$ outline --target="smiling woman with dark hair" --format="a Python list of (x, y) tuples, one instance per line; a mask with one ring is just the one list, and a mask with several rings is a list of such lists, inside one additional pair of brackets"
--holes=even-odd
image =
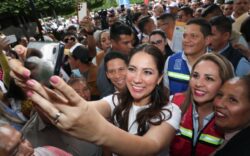
[[(81, 139), (109, 148), (113, 153), (121, 155), (149, 155), (168, 154), (168, 148), (178, 128), (181, 114), (180, 110), (174, 103), (168, 103), (163, 88), (163, 84), (162, 80), (164, 67), (164, 61), (163, 56), (159, 49), (151, 45), (144, 45), (134, 49), (130, 56), (126, 78), (126, 91), (119, 94), (114, 94), (106, 97), (101, 100), (97, 101), (88, 102), (83, 99), (70, 87), (60, 78), (56, 76), (51, 77), (51, 85), (62, 94), (58, 95), (52, 90), (47, 90), (36, 81), (29, 79), (29, 72), (13, 60), (10, 64), (11, 68), (17, 74), (12, 74), (15, 78), (19, 72), (19, 80), (24, 80), (20, 83), (30, 88), (27, 94), (37, 105), (56, 126), (69, 134)], [(28, 72), (27, 78), (22, 73), (24, 71)], [(112, 124), (106, 120), (111, 118)], [(26, 84), (22, 83), (26, 80)], [(17, 71), (17, 65), (19, 69)]]
[(238, 77), (229, 80), (222, 86), (217, 95), (214, 101), (215, 111), (215, 122), (218, 127), (225, 131), (225, 141), (223, 145), (216, 152), (215, 156), (235, 155), (246, 156), (250, 156), (250, 150), (249, 146), (250, 142), (250, 75), (247, 75), (240, 78)]

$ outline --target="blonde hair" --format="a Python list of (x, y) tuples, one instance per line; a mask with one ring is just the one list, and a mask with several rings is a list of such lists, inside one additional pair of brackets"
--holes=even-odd
[[(197, 65), (198, 64), (202, 61), (210, 61), (214, 63), (218, 66), (219, 70), (219, 75), (220, 77), (222, 82), (221, 85), (226, 81), (231, 78), (234, 77), (234, 70), (233, 66), (230, 62), (229, 60), (228, 60), (223, 56), (219, 54), (213, 53), (207, 53), (209, 54), (205, 54), (198, 58), (194, 64), (192, 68), (191, 75), (192, 75), (194, 70)], [(187, 91), (185, 93), (185, 97), (186, 97), (183, 103), (180, 107), (182, 111), (182, 114), (185, 114), (186, 111), (192, 101), (193, 101), (192, 94), (190, 87), (189, 87)]]

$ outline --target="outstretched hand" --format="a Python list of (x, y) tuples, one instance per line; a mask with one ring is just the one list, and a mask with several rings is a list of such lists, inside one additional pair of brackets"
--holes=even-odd
[(94, 25), (91, 20), (91, 17), (85, 16), (80, 22), (80, 27), (84, 29), (84, 30), (87, 34), (90, 33), (94, 32), (95, 30)]
[(52, 90), (47, 88), (34, 80), (29, 80), (25, 83), (29, 89), (27, 92), (28, 97), (36, 104), (47, 118), (56, 126), (62, 130), (78, 138), (90, 141), (91, 142), (97, 142), (98, 130), (100, 130), (100, 121), (104, 119), (96, 110), (89, 106), (89, 104), (82, 98), (68, 85), (64, 81), (64, 80), (57, 76), (53, 76), (50, 78), (50, 82), (54, 89)]

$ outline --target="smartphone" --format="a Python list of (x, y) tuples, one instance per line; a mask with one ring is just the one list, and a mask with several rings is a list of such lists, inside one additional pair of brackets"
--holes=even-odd
[(85, 2), (81, 2), (83, 3), (78, 4), (78, 19), (79, 23), (86, 15), (87, 17), (87, 3)]
[[(59, 75), (63, 61), (64, 53), (64, 43), (60, 42), (58, 43), (52, 42), (30, 42), (28, 45), (28, 50), (30, 50), (31, 52), (30, 56), (25, 60), (24, 65), (27, 68), (31, 71), (31, 78), (32, 78), (40, 82), (40, 83), (50, 87), (50, 85), (49, 80), (52, 75)], [(33, 54), (32, 56), (32, 49), (34, 51), (33, 49), (36, 49), (36, 54), (38, 50), (38, 52), (42, 54), (37, 55)]]

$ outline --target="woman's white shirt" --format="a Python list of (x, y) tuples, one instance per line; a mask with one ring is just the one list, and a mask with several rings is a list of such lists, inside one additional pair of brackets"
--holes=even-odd
[[(179, 126), (181, 118), (181, 111), (179, 107), (175, 104), (174, 103), (170, 103), (163, 107), (163, 112), (167, 120), (164, 122), (166, 122), (171, 125), (175, 130), (179, 129)], [(150, 105), (149, 103), (148, 105), (142, 106), (132, 105), (132, 106), (129, 113), (129, 122), (128, 129), (129, 133), (133, 134), (137, 134), (137, 132), (138, 124), (135, 122), (136, 116), (139, 112), (149, 107)], [(115, 95), (112, 94), (110, 95), (103, 98), (109, 105), (111, 109), (111, 115), (112, 115), (115, 108), (118, 104), (118, 96), (114, 94)], [(172, 115), (170, 119), (168, 119), (170, 115), (169, 110), (171, 113)], [(168, 109), (169, 111), (167, 111)]]

